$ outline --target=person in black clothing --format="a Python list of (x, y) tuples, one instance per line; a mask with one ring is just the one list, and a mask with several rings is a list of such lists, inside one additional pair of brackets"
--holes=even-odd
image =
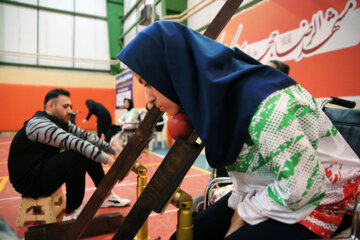
[(86, 104), (89, 110), (87, 117), (81, 122), (84, 123), (91, 118), (90, 117), (94, 114), (97, 118), (97, 134), (100, 139), (103, 133), (105, 138), (105, 139), (108, 143), (108, 137), (107, 135), (109, 130), (112, 125), (112, 120), (111, 115), (107, 109), (100, 103), (96, 102), (92, 100), (88, 99), (87, 101), (86, 99)]
[[(25, 122), (23, 127), (19, 130), (13, 139), (10, 148), (8, 160), (8, 168), (10, 181), (16, 191), (25, 196), (36, 198), (43, 196), (47, 196), (53, 193), (65, 183), (66, 187), (66, 206), (64, 220), (68, 220), (76, 218), (79, 213), (84, 196), (85, 186), (85, 175), (87, 171), (96, 186), (99, 185), (104, 176), (104, 172), (100, 163), (111, 164), (115, 161), (113, 155), (117, 156), (119, 151), (98, 137), (79, 128), (70, 122), (70, 117), (72, 110), (72, 105), (70, 99), (70, 93), (62, 89), (54, 89), (47, 93), (45, 97), (44, 106), (45, 110), (36, 112), (32, 118)], [(104, 202), (102, 207), (116, 206), (119, 207), (129, 204), (130, 200), (126, 199), (121, 199), (111, 191), (110, 195)]]
[(288, 75), (289, 74), (289, 70), (290, 70), (289, 66), (281, 61), (277, 60), (271, 60), (266, 64), (273, 67)]

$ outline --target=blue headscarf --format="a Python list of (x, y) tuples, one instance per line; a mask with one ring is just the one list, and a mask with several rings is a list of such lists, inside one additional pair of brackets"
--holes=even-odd
[(199, 136), (202, 140), (207, 151), (208, 163), (213, 167), (223, 167), (234, 162), (241, 150), (245, 139), (248, 134), (248, 129), (251, 119), (262, 100), (275, 91), (294, 85), (295, 81), (279, 71), (271, 67), (262, 64), (236, 48), (231, 49), (222, 44), (186, 27), (179, 23), (168, 21), (157, 21), (143, 30), (123, 49), (117, 57), (121, 61), (143, 78), (148, 83), (172, 101), (182, 106)]

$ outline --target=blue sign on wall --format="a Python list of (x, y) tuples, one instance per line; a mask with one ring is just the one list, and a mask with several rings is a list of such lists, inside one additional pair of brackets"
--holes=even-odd
[(119, 109), (124, 108), (124, 98), (132, 99), (132, 89), (133, 75), (131, 71), (126, 72), (116, 77), (116, 93), (115, 91), (116, 97), (116, 109)]

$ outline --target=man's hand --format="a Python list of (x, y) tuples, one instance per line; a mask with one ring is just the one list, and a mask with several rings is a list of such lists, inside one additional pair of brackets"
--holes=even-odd
[(85, 119), (83, 119), (82, 121), (83, 125), (87, 120)]
[(112, 166), (112, 165), (115, 161), (114, 157), (112, 156), (110, 156), (107, 158), (106, 165)]
[(227, 232), (225, 237), (226, 237), (232, 233), (245, 224), (245, 223), (242, 218), (238, 215), (237, 211), (235, 209), (235, 211), (233, 215), (231, 220), (231, 224), (228, 231)]
[(115, 159), (117, 159), (117, 158), (120, 154), (120, 150), (118, 149), (116, 149), (114, 156)]

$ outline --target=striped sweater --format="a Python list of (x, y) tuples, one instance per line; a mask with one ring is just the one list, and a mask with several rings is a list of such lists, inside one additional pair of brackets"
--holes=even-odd
[(109, 156), (107, 153), (115, 154), (116, 149), (106, 142), (96, 136), (81, 129), (69, 122), (67, 125), (62, 125), (53, 117), (45, 113), (39, 111), (29, 120), (25, 122), (23, 127), (18, 131), (13, 140), (10, 147), (8, 163), (9, 175), (11, 182), (15, 188), (20, 187), (24, 184), (22, 180), (26, 178), (37, 164), (57, 154), (61, 151), (70, 150), (77, 151), (88, 158), (98, 162), (105, 163)]

